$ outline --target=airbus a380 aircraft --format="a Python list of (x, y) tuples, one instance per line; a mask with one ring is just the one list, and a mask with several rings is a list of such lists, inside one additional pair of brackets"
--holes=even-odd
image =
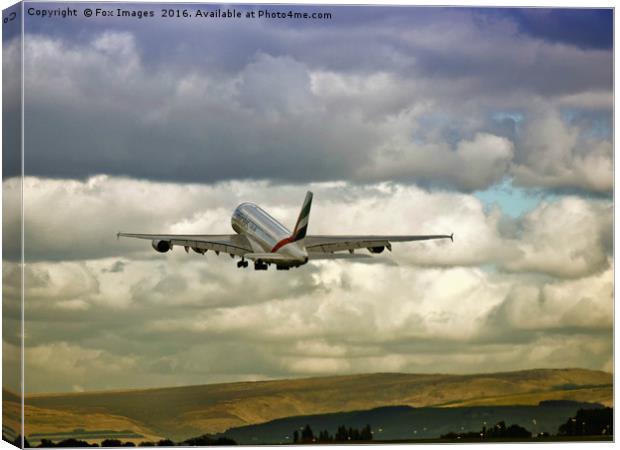
[[(253, 261), (255, 270), (266, 270), (270, 264), (275, 264), (278, 270), (285, 270), (305, 264), (310, 260), (322, 259), (363, 258), (371, 255), (355, 254), (353, 250), (365, 248), (371, 253), (380, 253), (386, 248), (391, 251), (391, 242), (399, 242), (438, 239), (453, 239), (453, 235), (404, 235), (398, 236), (376, 235), (346, 236), (307, 235), (308, 222), (313, 196), (312, 192), (307, 192), (302, 208), (292, 233), (275, 219), (254, 203), (242, 203), (235, 210), (231, 219), (232, 227), (237, 234), (223, 235), (166, 235), (118, 233), (117, 237), (127, 237), (151, 240), (153, 249), (164, 254), (176, 245), (184, 247), (187, 253), (190, 248), (201, 255), (212, 249), (217, 255), (221, 252), (228, 253), (232, 257), (241, 257), (236, 267), (248, 267), (248, 259)], [(334, 253), (348, 250), (349, 253)]]

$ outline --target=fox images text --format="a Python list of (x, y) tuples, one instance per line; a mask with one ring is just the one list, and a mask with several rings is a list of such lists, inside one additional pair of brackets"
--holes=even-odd
[(201, 255), (211, 250), (219, 255), (220, 252), (227, 253), (233, 258), (236, 256), (241, 258), (236, 267), (243, 268), (248, 267), (248, 260), (253, 260), (255, 270), (267, 270), (269, 265), (274, 264), (278, 270), (286, 270), (306, 264), (309, 260), (334, 259), (369, 258), (369, 254), (356, 254), (354, 250), (366, 248), (370, 253), (375, 254), (383, 252), (385, 248), (391, 251), (391, 243), (437, 239), (453, 239), (453, 234), (421, 235), (306, 235), (313, 196), (312, 192), (308, 191), (293, 231), (293, 233), (256, 204), (247, 202), (239, 205), (231, 216), (232, 227), (236, 234), (204, 235), (138, 234), (119, 232), (116, 236), (151, 240), (153, 249), (162, 253), (172, 250), (174, 246), (183, 246), (188, 253), (190, 248)]

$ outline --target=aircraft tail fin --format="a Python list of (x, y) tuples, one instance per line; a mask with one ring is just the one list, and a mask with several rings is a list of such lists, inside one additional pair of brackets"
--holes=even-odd
[(307, 230), (313, 195), (312, 191), (308, 191), (305, 198), (299, 215), (292, 235), (292, 242), (298, 241), (305, 238)]

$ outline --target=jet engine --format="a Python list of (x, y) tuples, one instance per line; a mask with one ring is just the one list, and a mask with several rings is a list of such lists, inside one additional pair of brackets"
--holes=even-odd
[(153, 249), (157, 251), (157, 252), (164, 253), (169, 251), (172, 247), (170, 241), (158, 240), (154, 240), (153, 239), (152, 244)]
[(383, 252), (385, 248), (384, 246), (378, 246), (374, 247), (369, 247), (368, 249), (370, 253), (378, 254)]

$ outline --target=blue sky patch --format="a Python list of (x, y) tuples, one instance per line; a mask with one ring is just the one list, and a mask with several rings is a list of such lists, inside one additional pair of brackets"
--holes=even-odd
[(540, 190), (526, 189), (514, 186), (511, 179), (505, 179), (500, 183), (492, 186), (485, 190), (474, 192), (474, 195), (484, 203), (487, 208), (495, 205), (499, 206), (504, 213), (512, 217), (518, 217), (536, 208), (543, 200), (552, 201), (556, 199), (557, 195), (544, 193)]

